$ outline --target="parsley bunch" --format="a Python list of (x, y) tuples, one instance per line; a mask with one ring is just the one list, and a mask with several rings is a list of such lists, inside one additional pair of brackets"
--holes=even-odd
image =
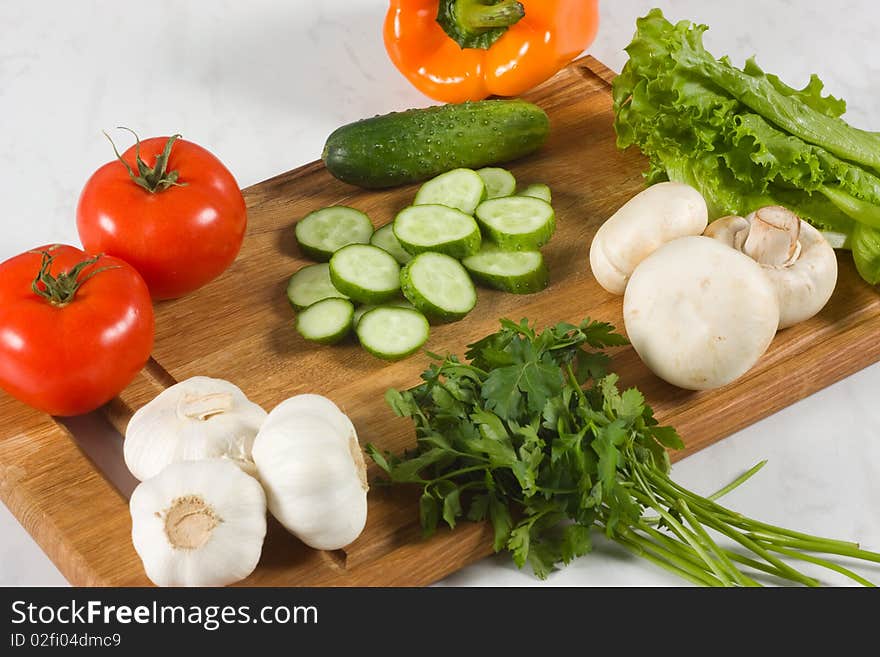
[[(443, 521), (452, 529), (460, 519), (492, 522), (495, 551), (509, 550), (519, 568), (528, 563), (539, 578), (591, 550), (591, 530), (596, 527), (631, 551), (700, 585), (759, 585), (752, 575), (759, 571), (810, 586), (820, 583), (781, 560), (782, 556), (812, 562), (845, 575), (864, 585), (871, 583), (845, 567), (807, 553), (829, 553), (880, 562), (880, 554), (860, 550), (857, 544), (805, 535), (748, 519), (715, 503), (715, 499), (745, 481), (762, 466), (763, 462), (708, 499), (684, 489), (668, 477), (670, 466), (667, 450), (684, 447), (673, 428), (659, 425), (638, 389), (618, 390), (616, 375), (608, 373), (610, 360), (602, 349), (627, 344), (610, 324), (586, 320), (578, 326), (562, 323), (538, 332), (525, 321), (501, 320), (501, 330), (469, 346), (464, 363), (453, 355), (439, 358), (422, 375), (423, 383), (407, 391), (389, 390), (385, 398), (399, 416), (411, 418), (416, 427), (417, 449), (398, 457), (367, 444), (366, 451), (393, 483), (421, 485), (420, 522), (427, 536)], [(708, 529), (731, 539), (746, 550), (730, 550), (717, 544)]]

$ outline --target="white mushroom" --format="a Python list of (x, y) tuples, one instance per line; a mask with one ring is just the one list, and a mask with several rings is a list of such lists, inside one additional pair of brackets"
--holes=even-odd
[(665, 182), (651, 186), (631, 199), (601, 226), (594, 237), (590, 250), (590, 263), (594, 277), (603, 288), (614, 294), (623, 294), (632, 273), (643, 260), (665, 243), (684, 236), (701, 234), (708, 224), (708, 212), (705, 200), (697, 190), (685, 184), (674, 182)]
[(746, 217), (725, 217), (714, 222), (705, 230), (705, 235), (721, 241), (746, 254), (760, 264), (776, 291), (780, 308), (780, 329), (789, 327), (812, 317), (824, 307), (833, 293), (837, 279), (837, 261), (832, 247), (818, 230), (785, 208), (776, 206), (762, 208)]
[(768, 348), (777, 330), (779, 309), (773, 286), (755, 261), (715, 240), (701, 236), (690, 236), (677, 239), (663, 246), (648, 257), (633, 272), (625, 293), (623, 311), (627, 334), (634, 348), (650, 370), (667, 382), (685, 389), (700, 390), (716, 388), (728, 384), (748, 371)]

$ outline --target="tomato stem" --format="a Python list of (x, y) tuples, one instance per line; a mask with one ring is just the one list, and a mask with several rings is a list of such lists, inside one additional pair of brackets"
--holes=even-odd
[(132, 180), (147, 191), (153, 193), (165, 190), (173, 186), (185, 186), (186, 183), (178, 182), (179, 174), (178, 170), (167, 171), (168, 162), (174, 142), (181, 137), (180, 133), (170, 136), (161, 154), (157, 156), (154, 164), (151, 168), (140, 156), (140, 140), (137, 134), (131, 129), (120, 125), (117, 129), (122, 129), (132, 133), (136, 140), (136, 156), (137, 174), (120, 154), (111, 137), (105, 132), (103, 133), (110, 143), (118, 160), (124, 165)]
[(110, 269), (119, 269), (119, 266), (108, 266), (95, 269), (80, 279), (80, 276), (86, 268), (98, 262), (102, 255), (95, 256), (82, 261), (69, 270), (53, 276), (51, 270), (55, 257), (51, 252), (57, 245), (42, 251), (31, 251), (42, 256), (41, 265), (38, 273), (32, 284), (32, 291), (56, 306), (64, 306), (71, 302), (82, 285), (97, 274)]
[(515, 24), (526, 15), (522, 4), (515, 0), (440, 0), (437, 21), (451, 39), (456, 41), (461, 48), (471, 48), (488, 49), (504, 34), (509, 27)]

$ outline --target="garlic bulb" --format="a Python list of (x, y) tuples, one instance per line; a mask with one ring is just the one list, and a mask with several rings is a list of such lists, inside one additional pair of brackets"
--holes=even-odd
[(127, 426), (124, 444), (124, 458), (128, 468), (136, 478), (142, 481), (159, 474), (169, 463), (222, 457), (231, 459), (250, 474), (255, 474), (251, 451), (255, 436), (267, 414), (260, 406), (249, 401), (238, 387), (224, 380), (205, 377), (193, 377), (168, 388), (135, 413)]
[(255, 568), (259, 560), (266, 531), (266, 508), (265, 495), (259, 482), (227, 459), (211, 459), (202, 461), (182, 461), (169, 465), (159, 475), (139, 484), (130, 498), (133, 544), (151, 581), (160, 586), (223, 586), (246, 578)]
[(348, 417), (330, 400), (319, 395), (305, 394), (288, 399), (272, 410), (260, 430), (253, 445), (253, 455), (260, 478), (265, 488), (269, 511), (292, 533), (309, 546), (326, 550), (339, 549), (354, 541), (364, 528), (367, 514), (367, 491), (366, 468), (355, 429)]

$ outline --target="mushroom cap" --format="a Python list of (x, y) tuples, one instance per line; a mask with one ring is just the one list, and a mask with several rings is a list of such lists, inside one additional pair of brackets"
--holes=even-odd
[(687, 236), (667, 243), (644, 260), (632, 274), (624, 296), (623, 312), (627, 334), (635, 350), (650, 370), (669, 383), (689, 390), (702, 390), (720, 387), (733, 381), (752, 368), (771, 343), (778, 327), (779, 309), (775, 291), (761, 267), (748, 256), (709, 237)]
[(594, 277), (603, 288), (614, 294), (623, 294), (630, 276), (640, 262), (665, 243), (683, 236), (701, 234), (708, 224), (708, 210), (705, 200), (697, 190), (685, 184), (674, 182), (664, 182), (649, 187), (628, 201), (599, 228), (592, 241), (590, 251), (590, 264)]

